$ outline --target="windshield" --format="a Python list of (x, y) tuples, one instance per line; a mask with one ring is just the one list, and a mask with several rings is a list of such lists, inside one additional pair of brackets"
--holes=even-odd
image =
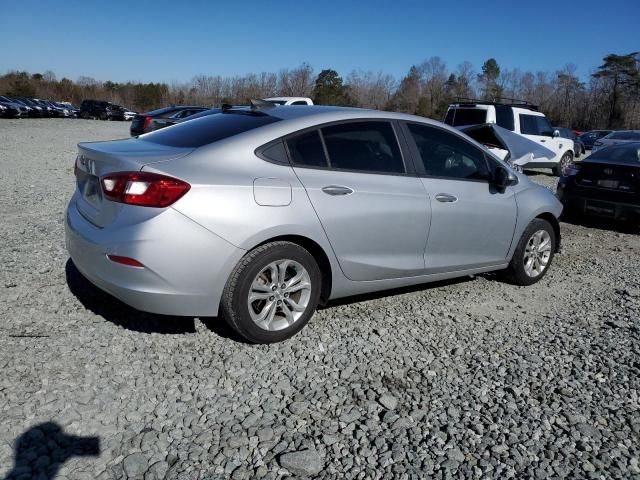
[(605, 160), (609, 162), (613, 161), (614, 162), (635, 165), (640, 164), (640, 143), (634, 141), (634, 143), (615, 145), (599, 150), (592, 154), (586, 159), (590, 161)]
[(609, 139), (620, 140), (640, 140), (640, 131), (623, 131), (619, 132), (614, 132), (605, 137)]
[(281, 120), (261, 112), (245, 111), (231, 111), (229, 112), (219, 113), (177, 124), (171, 127), (153, 132), (139, 138), (146, 141), (174, 147), (185, 147), (196, 148)]

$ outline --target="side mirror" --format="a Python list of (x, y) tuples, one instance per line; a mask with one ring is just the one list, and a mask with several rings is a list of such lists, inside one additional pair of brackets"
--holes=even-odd
[(556, 129), (555, 129), (552, 134), (552, 137), (555, 138), (560, 136), (560, 131)]
[(498, 188), (503, 189), (509, 186), (517, 185), (518, 181), (518, 177), (514, 173), (510, 171), (506, 168), (502, 166), (497, 166), (494, 172), (492, 184)]

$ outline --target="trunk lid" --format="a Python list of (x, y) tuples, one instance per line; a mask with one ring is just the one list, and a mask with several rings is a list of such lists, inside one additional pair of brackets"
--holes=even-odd
[[(135, 139), (127, 139), (114, 141), (83, 143), (78, 144), (78, 156), (76, 160), (76, 185), (79, 193), (77, 203), (78, 211), (89, 221), (96, 226), (102, 228), (107, 226), (114, 222), (120, 212), (125, 205), (104, 199), (100, 182), (100, 178), (110, 173), (130, 171), (139, 171), (146, 165), (157, 162), (180, 158), (185, 156), (192, 152), (194, 148), (183, 148), (171, 147)], [(137, 207), (125, 206), (129, 208), (149, 208), (147, 207)]]

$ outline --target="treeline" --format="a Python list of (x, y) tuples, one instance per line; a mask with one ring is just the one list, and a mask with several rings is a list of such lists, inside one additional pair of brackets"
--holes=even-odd
[(417, 65), (412, 66), (404, 77), (398, 80), (388, 73), (353, 71), (344, 78), (332, 69), (323, 70), (316, 76), (310, 64), (304, 63), (297, 68), (280, 70), (276, 73), (264, 73), (230, 77), (199, 75), (185, 83), (118, 83), (109, 81), (101, 82), (89, 77), (79, 77), (75, 82), (66, 78), (58, 80), (53, 72), (36, 73), (10, 72), (0, 78), (0, 92), (4, 94), (68, 101), (77, 104), (87, 98), (111, 101), (137, 111), (144, 111), (171, 104), (192, 104), (218, 106), (223, 103), (244, 104), (250, 99), (274, 96), (309, 96), (318, 104), (343, 105), (405, 112), (442, 120), (449, 104), (459, 97), (480, 98), (488, 101), (500, 97), (516, 98), (538, 105), (554, 124), (583, 130), (597, 128), (640, 128), (640, 55), (636, 52), (628, 54), (608, 54), (585, 82), (579, 78), (573, 64), (556, 71), (533, 72), (502, 68), (495, 59), (488, 59), (477, 73), (468, 61), (450, 70), (440, 57), (432, 57)]

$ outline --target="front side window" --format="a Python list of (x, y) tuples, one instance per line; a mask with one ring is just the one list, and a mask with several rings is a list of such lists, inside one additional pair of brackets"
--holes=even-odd
[(538, 135), (545, 136), (553, 136), (553, 129), (548, 121), (545, 117), (539, 116), (535, 116), (538, 131)]
[(418, 150), (426, 175), (431, 176), (465, 180), (488, 180), (490, 176), (489, 171), (484, 153), (473, 145), (456, 135), (438, 128), (416, 124), (408, 124), (409, 130)]
[(391, 124), (387, 122), (351, 122), (343, 124), (329, 126), (321, 129), (329, 158), (331, 168), (376, 173), (394, 173), (399, 174), (406, 173), (400, 149)]

